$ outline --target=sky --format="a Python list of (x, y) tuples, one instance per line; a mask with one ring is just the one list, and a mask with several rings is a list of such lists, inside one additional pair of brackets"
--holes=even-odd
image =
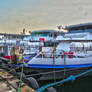
[(35, 30), (44, 29), (57, 29), (58, 24), (59, 25), (63, 25), (63, 26), (76, 24), (92, 22), (92, 0), (0, 0), (0, 32), (13, 33), (18, 33), (22, 32), (23, 27), (24, 28), (28, 31), (31, 30), (31, 31)]

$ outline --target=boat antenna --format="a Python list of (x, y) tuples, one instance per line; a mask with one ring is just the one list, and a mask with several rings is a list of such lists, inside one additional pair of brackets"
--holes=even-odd
[[(61, 25), (57, 26), (58, 28), (58, 36), (59, 34), (60, 32), (61, 34), (61, 29), (65, 30), (63, 29), (65, 28)], [(63, 34), (63, 31), (62, 32)]]
[(62, 25), (58, 25), (60, 26), (57, 26), (59, 31), (61, 31), (62, 28), (63, 30), (63, 26)]

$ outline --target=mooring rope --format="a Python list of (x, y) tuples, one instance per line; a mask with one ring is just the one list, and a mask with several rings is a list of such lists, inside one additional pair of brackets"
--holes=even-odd
[[(0, 73), (0, 75), (3, 75), (11, 72), (20, 68), (26, 64), (26, 62), (24, 62), (24, 63), (20, 65), (17, 67), (5, 72)], [(27, 60), (27, 61), (31, 60), (31, 58)], [(3, 58), (1, 57), (0, 57), (1, 60)], [(3, 59), (6, 60), (8, 59)]]
[(0, 73), (0, 75), (3, 75), (11, 72), (18, 69), (26, 64), (24, 63), (18, 67), (12, 69), (6, 72), (4, 72)]

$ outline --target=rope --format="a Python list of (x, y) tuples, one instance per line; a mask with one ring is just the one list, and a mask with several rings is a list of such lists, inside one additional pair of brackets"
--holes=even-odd
[[(0, 73), (0, 76), (11, 72), (18, 69), (26, 64), (26, 62), (22, 64), (18, 67), (14, 68), (9, 71)], [(26, 60), (29, 61), (31, 59)], [(2, 58), (1, 56), (0, 58)], [(7, 60), (6, 58), (5, 60)]]
[(73, 81), (77, 78), (82, 76), (90, 72), (92, 72), (92, 69), (89, 70), (84, 72), (74, 76), (72, 75), (71, 75), (67, 78), (63, 80), (56, 82), (48, 84), (44, 86), (43, 86), (37, 90), (34, 91), (36, 92), (41, 92), (45, 90), (46, 88), (57, 85), (58, 84), (70, 81), (70, 80)]
[(24, 63), (18, 67), (14, 68), (9, 71), (0, 73), (0, 75), (3, 75), (11, 72), (18, 69), (26, 64)]
[(20, 79), (18, 83), (19, 83), (19, 85), (17, 91), (17, 92), (21, 92), (21, 85), (22, 81), (23, 69), (23, 64), (22, 67)]

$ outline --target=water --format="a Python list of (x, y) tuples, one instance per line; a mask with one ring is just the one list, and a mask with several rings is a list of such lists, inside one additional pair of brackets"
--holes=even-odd
[[(85, 77), (76, 79), (74, 82), (69, 82), (63, 84), (65, 85), (58, 85), (53, 87), (56, 88), (57, 92), (92, 92), (92, 76), (88, 77)], [(40, 86), (53, 82), (55, 81), (41, 81), (39, 82)], [(48, 91), (43, 91), (46, 92)]]

